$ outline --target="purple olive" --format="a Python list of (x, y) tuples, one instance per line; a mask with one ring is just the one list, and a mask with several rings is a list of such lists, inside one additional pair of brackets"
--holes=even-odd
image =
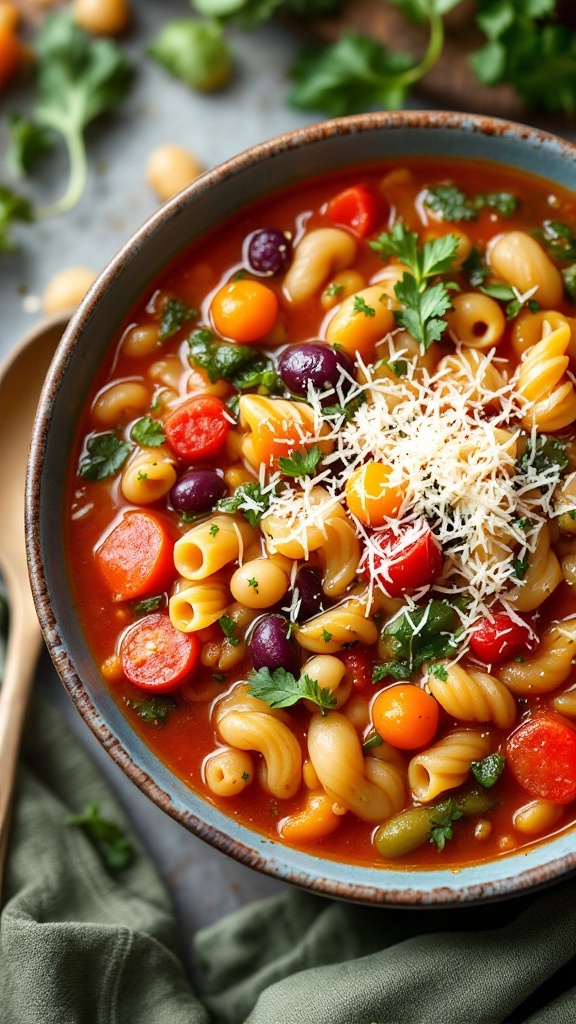
[(312, 569), (304, 567), (299, 570), (296, 578), (294, 587), (300, 602), (296, 618), (298, 622), (303, 622), (325, 609), (327, 601), (323, 592), (319, 575)]
[(252, 236), (249, 243), (247, 255), (250, 266), (254, 272), (267, 276), (277, 275), (287, 270), (291, 262), (292, 248), (289, 238), (282, 232), (276, 229), (269, 228), (257, 231)]
[[(345, 395), (352, 385), (340, 372), (340, 368), (344, 369), (349, 376), (353, 378), (354, 365), (347, 353), (340, 349), (335, 349), (320, 341), (312, 343), (294, 344), (284, 349), (278, 360), (278, 370), (286, 388), (294, 393), (307, 395), (309, 381), (318, 392), (335, 388), (339, 385)], [(338, 396), (332, 395), (328, 399), (333, 402), (338, 402)]]
[(268, 667), (271, 671), (281, 667), (297, 676), (299, 672), (300, 664), (297, 649), (293, 640), (287, 638), (289, 623), (285, 617), (279, 614), (272, 614), (264, 617), (257, 621), (249, 637), (249, 650), (255, 670)]
[(226, 493), (226, 485), (222, 477), (212, 469), (189, 469), (179, 478), (170, 491), (169, 500), (173, 509), (182, 512), (197, 514), (210, 511), (215, 505)]

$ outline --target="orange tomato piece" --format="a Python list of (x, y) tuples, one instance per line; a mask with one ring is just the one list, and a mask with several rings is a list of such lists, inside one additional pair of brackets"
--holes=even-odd
[(439, 720), (439, 706), (435, 698), (424, 690), (411, 683), (399, 683), (391, 686), (379, 693), (373, 702), (371, 711), (373, 726), (384, 741), (397, 748), (409, 750), (419, 748), (431, 742), (437, 731)]
[(404, 491), (401, 487), (389, 485), (389, 479), (392, 471), (386, 464), (371, 461), (355, 469), (346, 483), (345, 489), (348, 508), (363, 524), (374, 527), (383, 525), (389, 518), (397, 517), (404, 498)]
[(210, 311), (213, 324), (218, 333), (241, 344), (253, 342), (263, 338), (274, 326), (278, 313), (278, 300), (274, 291), (258, 281), (241, 279), (227, 283), (217, 292), (212, 301)]
[(132, 600), (147, 594), (153, 594), (164, 590), (176, 576), (173, 559), (173, 539), (160, 519), (150, 511), (128, 511), (96, 552), (96, 562), (102, 578), (114, 595), (116, 600)]

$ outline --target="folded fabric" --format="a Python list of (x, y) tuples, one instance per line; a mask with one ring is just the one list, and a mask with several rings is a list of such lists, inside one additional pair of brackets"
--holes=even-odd
[(65, 824), (66, 816), (80, 813), (90, 801), (99, 800), (102, 815), (118, 822), (130, 837), (127, 820), (91, 761), (50, 706), (36, 699), (31, 711), (17, 787), (0, 933), (0, 1024), (355, 1024), (565, 1024), (576, 1019), (576, 988), (572, 988), (576, 938), (576, 882), (564, 883), (536, 897), (467, 910), (443, 911), (401, 911), (353, 906), (294, 891), (287, 896), (252, 905), (199, 934), (196, 941), (202, 997), (192, 992), (180, 961), (174, 921), (167, 894), (146, 854), (131, 837), (138, 854), (130, 865), (112, 874), (83, 830)]

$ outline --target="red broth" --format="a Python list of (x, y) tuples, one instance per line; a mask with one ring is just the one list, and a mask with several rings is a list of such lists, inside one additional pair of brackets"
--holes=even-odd
[[(217, 289), (236, 280), (263, 285), (273, 293), (279, 310), (275, 326), (251, 343), (274, 361), (286, 346), (326, 339), (326, 323), (345, 299), (348, 285), (357, 296), (387, 263), (368, 243), (400, 221), (423, 242), (455, 231), (464, 234), (484, 265), (487, 243), (504, 233), (558, 232), (548, 222), (576, 225), (576, 199), (570, 192), (524, 173), (487, 164), (411, 158), (322, 177), (274, 194), (243, 210), (187, 250), (128, 315), (123, 332), (112, 341), (79, 426), (74, 464), (70, 473), (67, 524), (68, 567), (83, 629), (112, 695), (140, 737), (178, 777), (229, 816), (278, 842), (280, 823), (302, 811), (310, 794), (322, 797), (326, 835), (293, 832), (289, 843), (328, 858), (375, 866), (387, 863), (374, 844), (375, 830), (406, 807), (435, 809), (474, 791), (481, 792), (484, 810), (474, 815), (443, 819), (445, 845), (425, 840), (418, 847), (391, 861), (397, 868), (455, 866), (492, 859), (571, 827), (576, 819), (575, 801), (549, 801), (535, 810), (536, 831), (519, 830), (514, 823), (515, 812), (539, 798), (531, 781), (529, 791), (519, 782), (509, 761), (493, 786), (483, 790), (471, 773), (427, 802), (407, 792), (404, 800), (393, 799), (388, 816), (361, 821), (345, 793), (321, 782), (309, 762), (307, 734), (312, 712), (300, 701), (285, 711), (287, 727), (300, 746), (305, 767), (293, 794), (286, 798), (268, 791), (262, 780), (262, 755), (251, 750), (249, 784), (237, 795), (223, 797), (206, 785), (205, 761), (225, 745), (219, 733), (213, 709), (252, 669), (245, 642), (245, 622), (277, 611), (289, 618), (290, 595), (240, 616), (224, 671), (218, 664), (224, 633), (218, 620), (193, 634), (195, 668), (161, 692), (146, 692), (128, 680), (120, 655), (124, 636), (135, 624), (157, 614), (168, 618), (167, 600), (174, 594), (178, 573), (170, 561), (132, 598), (129, 586), (120, 599), (102, 573), (97, 554), (128, 511), (146, 512), (160, 523), (172, 548), (176, 539), (219, 512), (209, 511), (197, 521), (172, 509), (168, 493), (144, 505), (123, 494), (126, 470), (143, 452), (130, 436), (135, 423), (148, 415), (161, 424), (191, 396), (209, 393), (224, 403), (238, 393), (234, 385), (222, 380), (211, 383), (188, 358), (188, 336), (200, 328), (211, 328), (210, 305)], [(288, 235), (297, 257), (300, 241), (317, 229), (337, 227), (356, 242), (356, 256), (341, 270), (356, 272), (349, 281), (328, 270), (311, 296), (298, 304), (285, 295), (285, 271), (270, 277), (251, 272), (246, 243), (261, 228), (273, 228)], [(576, 705), (552, 703), (575, 682), (570, 670), (549, 693), (515, 693), (515, 720), (504, 729), (490, 721), (461, 720), (440, 705), (438, 727), (427, 748), (461, 727), (481, 735), (485, 754), (507, 753), (507, 737), (525, 722), (541, 717), (559, 722), (572, 737)], [(576, 544), (553, 517), (549, 530), (557, 557), (551, 596), (522, 615), (534, 631), (533, 641), (514, 656), (520, 666), (539, 654), (549, 624), (576, 614), (571, 584), (576, 574), (570, 563)], [(259, 477), (240, 446), (251, 430), (230, 425), (227, 443), (205, 457), (178, 458), (167, 442), (147, 452), (165, 453), (177, 479), (191, 466), (217, 468), (229, 497), (240, 483)], [(537, 291), (504, 322), (493, 366), (509, 377), (517, 364), (523, 336), (535, 344), (543, 334), (537, 311), (525, 303), (539, 299)], [(362, 183), (374, 199), (378, 217), (367, 236), (359, 236), (349, 224), (332, 223), (329, 204), (333, 197)], [(133, 447), (124, 464), (97, 481), (77, 473), (89, 437), (109, 434)], [(328, 709), (319, 729), (336, 714), (353, 722), (359, 741), (378, 741), (366, 712), (373, 695), (396, 684), (392, 675), (356, 690), (340, 710)], [(448, 185), (462, 189), (466, 220), (447, 221), (426, 206), (426, 190)], [(97, 397), (122, 381), (138, 385), (134, 408), (113, 407), (97, 412)], [(198, 312), (162, 342), (157, 333), (170, 298)], [(564, 481), (576, 465), (573, 447), (574, 423), (536, 432), (557, 439), (565, 456)], [(470, 259), (465, 270), (456, 262), (439, 278), (459, 286), (448, 295), (480, 291), (470, 284)], [(576, 309), (565, 291), (553, 307), (568, 326), (568, 354), (573, 369), (576, 346), (570, 333)], [(395, 749), (384, 760), (405, 782), (407, 765), (422, 748)], [(377, 600), (382, 589), (376, 583), (373, 619), (384, 632), (399, 608)], [(225, 563), (216, 577), (228, 595), (218, 617), (228, 614), (235, 600), (227, 590), (238, 559)], [(383, 663), (382, 644), (352, 642), (355, 651), (364, 652), (370, 668)], [(501, 666), (481, 663), (468, 652), (458, 664), (466, 670), (490, 672), (498, 679)], [(440, 328), (436, 361), (456, 351), (454, 332)], [(135, 356), (133, 327), (145, 327), (152, 338), (151, 350)], [(414, 685), (434, 688), (434, 677), (410, 665), (404, 677)], [(446, 596), (437, 581), (418, 595), (419, 607)], [(562, 271), (572, 263), (557, 238), (550, 264)], [(367, 581), (358, 573), (333, 599), (336, 606)], [(493, 195), (506, 192), (517, 198), (516, 209), (503, 216)], [(500, 603), (529, 567), (531, 554), (498, 596)], [(476, 279), (483, 286), (507, 282), (490, 267)], [(401, 586), (393, 596), (410, 605), (415, 588)], [(437, 679), (452, 668), (443, 653), (428, 660), (442, 663)], [(501, 291), (493, 300), (505, 314), (510, 299)], [(358, 531), (362, 542), (375, 529), (373, 520)], [(382, 358), (373, 343), (363, 362)], [(338, 215), (351, 217), (349, 200), (337, 207)], [(363, 328), (376, 315), (359, 308)], [(310, 563), (320, 573), (322, 560), (312, 552)], [(287, 396), (285, 392), (262, 396), (272, 402)], [(493, 413), (484, 405), (479, 419), (489, 420)], [(377, 760), (379, 747), (370, 747), (365, 755)], [(523, 448), (531, 431), (519, 427)], [(301, 650), (303, 661), (315, 655), (311, 648)], [(147, 475), (136, 473), (136, 493)], [(301, 453), (313, 446), (291, 442)], [(138, 603), (158, 596), (152, 607)], [(510, 430), (518, 431), (518, 409)], [(473, 325), (480, 340), (485, 326)], [(544, 751), (542, 774), (549, 772)]]

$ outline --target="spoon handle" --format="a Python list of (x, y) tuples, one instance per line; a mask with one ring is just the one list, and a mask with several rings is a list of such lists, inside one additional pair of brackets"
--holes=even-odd
[(31, 597), (25, 600), (13, 602), (10, 611), (9, 635), (3, 681), (0, 691), (0, 896), (3, 888), (4, 867), (16, 768), (21, 736), (42, 638)]

